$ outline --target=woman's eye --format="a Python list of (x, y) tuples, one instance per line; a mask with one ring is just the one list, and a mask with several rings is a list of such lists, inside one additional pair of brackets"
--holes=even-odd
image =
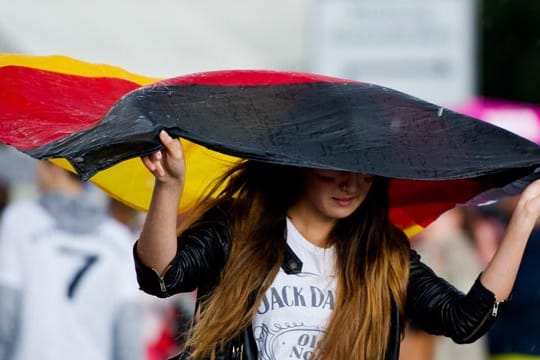
[(333, 182), (335, 179), (335, 177), (329, 176), (328, 175), (316, 174), (316, 177), (321, 180), (327, 182)]

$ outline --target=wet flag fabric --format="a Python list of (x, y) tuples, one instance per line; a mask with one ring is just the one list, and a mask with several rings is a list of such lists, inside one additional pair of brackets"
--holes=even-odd
[[(65, 167), (71, 167), (84, 178), (93, 181), (114, 197), (138, 209), (147, 209), (153, 182), (137, 157), (160, 149), (158, 134), (163, 128), (173, 136), (182, 138), (187, 160), (187, 182), (181, 210), (190, 206), (210, 181), (239, 159), (253, 159), (273, 163), (368, 173), (391, 178), (390, 194), (392, 220), (411, 235), (456, 204), (478, 204), (508, 195), (518, 194), (526, 185), (539, 176), (535, 171), (540, 163), (540, 146), (503, 129), (394, 90), (377, 85), (310, 74), (261, 70), (236, 70), (199, 73), (163, 80), (140, 77), (112, 67), (90, 64), (64, 58), (41, 58), (28, 65), (20, 62), (28, 57), (0, 58), (0, 91), (4, 94), (0, 100), (0, 141), (18, 149), (37, 159), (57, 159)], [(74, 72), (54, 60), (73, 61), (84, 71)], [(48, 61), (54, 64), (45, 69), (39, 67)], [(146, 194), (134, 199), (131, 193)], [(100, 66), (101, 73), (94, 72)]]
[[(117, 67), (104, 64), (93, 64), (62, 56), (31, 56), (0, 53), (0, 142), (27, 153), (51, 142), (57, 141), (97, 125), (113, 104), (127, 93), (142, 86), (160, 80), (134, 74)], [(146, 210), (150, 200), (153, 188), (153, 178), (143, 166), (138, 158), (134, 157), (103, 170), (91, 177), (91, 181), (111, 196), (134, 208)], [(183, 140), (186, 159), (190, 166), (188, 170), (189, 180), (181, 206), (185, 210), (195, 201), (213, 176), (225, 170), (235, 159)], [(37, 158), (47, 158), (65, 168), (75, 170), (65, 156), (54, 158), (47, 156)]]

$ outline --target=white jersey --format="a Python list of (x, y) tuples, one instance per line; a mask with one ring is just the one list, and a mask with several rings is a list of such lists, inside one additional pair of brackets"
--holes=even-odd
[(287, 243), (303, 263), (302, 270), (299, 274), (287, 274), (281, 269), (263, 298), (253, 322), (253, 329), (259, 352), (259, 358), (263, 360), (302, 359), (309, 358), (317, 344), (323, 335), (335, 303), (336, 278), (335, 273), (335, 247), (325, 249), (317, 247), (304, 238), (297, 230), (288, 218), (287, 220)]
[[(22, 296), (22, 309), (18, 340), (14, 360), (61, 360), (66, 359), (89, 360), (107, 360), (111, 358), (113, 346), (114, 319), (119, 309), (125, 304), (137, 301), (138, 291), (132, 262), (131, 247), (133, 243), (129, 231), (121, 225), (107, 218), (90, 233), (81, 235), (59, 230), (55, 225), (54, 219), (37, 202), (25, 202), (10, 206), (3, 215), (0, 231), (0, 284), (3, 288), (18, 290)], [(84, 217), (78, 220), (84, 222)]]

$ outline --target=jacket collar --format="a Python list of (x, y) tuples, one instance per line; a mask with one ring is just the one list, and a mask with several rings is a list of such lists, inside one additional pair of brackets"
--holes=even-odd
[(293, 251), (287, 243), (286, 245), (285, 252), (283, 262), (281, 267), (286, 274), (297, 274), (301, 273), (303, 265), (302, 261), (298, 257)]

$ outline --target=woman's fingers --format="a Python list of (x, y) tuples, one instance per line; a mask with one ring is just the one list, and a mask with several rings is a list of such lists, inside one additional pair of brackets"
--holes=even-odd
[(161, 141), (164, 146), (169, 154), (171, 154), (174, 156), (181, 156), (182, 154), (182, 150), (179, 142), (177, 139), (173, 138), (164, 130), (162, 130), (159, 135)]
[(155, 171), (155, 167), (154, 163), (151, 159), (151, 158), (153, 154), (150, 155), (141, 157), (141, 159), (146, 168), (150, 171), (153, 172)]
[(528, 185), (521, 195), (520, 200), (517, 206), (521, 205), (527, 213), (536, 218), (540, 218), (540, 180), (537, 180), (532, 183)]
[(159, 177), (161, 177), (165, 176), (165, 171), (163, 167), (161, 162), (156, 162), (155, 165), (155, 169), (154, 173)]
[(163, 152), (163, 160), (161, 163), (168, 174), (172, 177), (176, 179), (183, 179), (185, 171), (185, 163), (183, 151), (182, 146), (179, 140), (170, 136), (166, 131), (162, 130), (160, 133), (160, 139), (164, 147)]
[(149, 171), (153, 173), (156, 177), (164, 179), (167, 175), (172, 178), (182, 178), (185, 170), (182, 147), (178, 139), (173, 138), (163, 129), (159, 134), (159, 138), (163, 145), (163, 149), (147, 156), (141, 157), (142, 161)]
[(150, 156), (152, 156), (152, 160), (155, 162), (159, 162), (163, 157), (162, 153), (161, 151), (157, 151)]
[(141, 157), (142, 160), (144, 165), (148, 168), (148, 170), (155, 174), (159, 176), (164, 176), (165, 174), (161, 161), (163, 157), (163, 156), (160, 150), (156, 152), (147, 156), (145, 156)]

